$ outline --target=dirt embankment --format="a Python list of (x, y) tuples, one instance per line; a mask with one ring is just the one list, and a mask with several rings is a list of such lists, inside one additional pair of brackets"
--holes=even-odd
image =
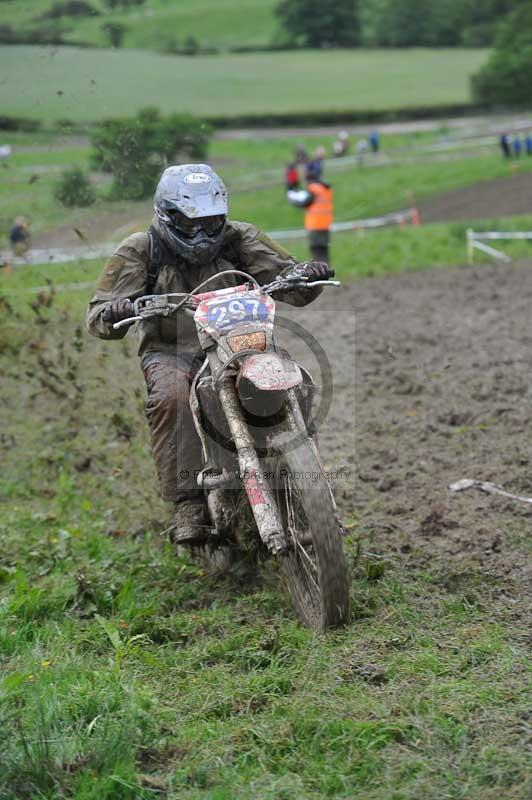
[(419, 207), (422, 223), (458, 221), (532, 214), (532, 173), (525, 173), (490, 181), (485, 181), (469, 186), (436, 195), (420, 203)]

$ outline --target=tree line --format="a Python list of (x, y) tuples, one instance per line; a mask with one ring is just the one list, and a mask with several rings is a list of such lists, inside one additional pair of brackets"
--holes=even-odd
[(509, 13), (526, 4), (526, 0), (420, 0), (281, 0), (276, 7), (276, 13), (281, 25), (281, 37), (294, 46), (319, 47), (414, 47), (490, 46), (494, 41), (501, 22)]

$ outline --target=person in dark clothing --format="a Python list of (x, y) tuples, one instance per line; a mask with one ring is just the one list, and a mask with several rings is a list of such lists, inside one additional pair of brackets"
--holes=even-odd
[(368, 138), (369, 143), (373, 153), (378, 153), (380, 148), (380, 141), (378, 133), (375, 129), (370, 134)]
[(510, 140), (507, 134), (502, 134), (499, 141), (502, 153), (505, 158), (510, 158), (511, 156)]
[(527, 155), (528, 156), (532, 156), (532, 135), (528, 134), (525, 139), (525, 148)]
[[(112, 324), (134, 316), (133, 301), (143, 295), (188, 292), (208, 278), (237, 268), (253, 276), (261, 284), (271, 282), (277, 275), (302, 275), (312, 280), (328, 279), (330, 272), (327, 265), (316, 261), (300, 264), (288, 253), (253, 225), (228, 219), (227, 191), (220, 177), (206, 164), (188, 164), (167, 167), (160, 180), (154, 196), (154, 216), (150, 230), (133, 234), (123, 241), (106, 263), (87, 313), (87, 326), (90, 333), (102, 339), (117, 340), (126, 336), (127, 328), (114, 329)], [(202, 466), (201, 444), (195, 428), (189, 402), (190, 384), (203, 360), (197, 358), (198, 340), (194, 321), (189, 318), (156, 317), (140, 326), (139, 354), (148, 392), (147, 411), (154, 458), (163, 498), (173, 504), (175, 517), (173, 542), (191, 544), (205, 540), (209, 519), (204, 495), (195, 478)], [(322, 287), (311, 287), (274, 294), (275, 299), (295, 305), (306, 305), (318, 297)], [(216, 289), (237, 286), (244, 279), (231, 274), (223, 274), (216, 280)]]
[(30, 235), (26, 218), (22, 217), (17, 217), (14, 224), (9, 233), (9, 239), (13, 252), (16, 257), (24, 256), (29, 248), (30, 242)]
[(324, 146), (316, 148), (313, 159), (306, 164), (305, 176), (307, 181), (311, 180), (315, 178), (321, 179), (323, 173), (324, 163), (327, 154)]
[(513, 151), (515, 158), (519, 158), (521, 154), (522, 148), (522, 144), (520, 139), (517, 135), (513, 140), (512, 144), (513, 148)]

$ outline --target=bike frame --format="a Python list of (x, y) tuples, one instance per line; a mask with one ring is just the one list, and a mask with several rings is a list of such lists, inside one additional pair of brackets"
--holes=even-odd
[[(236, 270), (229, 270), (222, 274), (242, 275), (248, 280), (247, 284), (198, 294), (199, 290), (217, 275), (206, 281), (190, 294), (151, 295), (140, 298), (134, 302), (135, 316), (114, 325), (118, 327), (155, 316), (169, 316), (179, 310), (194, 317), (200, 344), (207, 357), (193, 382), (190, 394), (190, 404), (196, 429), (201, 440), (205, 467), (198, 477), (198, 484), (206, 490), (212, 518), (217, 531), (223, 530), (223, 505), (221, 494), (235, 479), (227, 469), (210, 468), (209, 441), (201, 419), (201, 405), (198, 395), (199, 386), (209, 383), (216, 394), (236, 450), (240, 478), (245, 489), (261, 539), (272, 554), (284, 553), (288, 546), (276, 500), (271, 487), (265, 477), (263, 467), (237, 391), (237, 377), (244, 376), (262, 393), (283, 391), (286, 395), (284, 407), (286, 426), (293, 436), (303, 436), (311, 442), (317, 455), (317, 449), (308, 433), (296, 391), (303, 382), (301, 370), (288, 356), (277, 352), (273, 341), (275, 302), (269, 295), (276, 290), (302, 286), (339, 285), (337, 281), (318, 281), (309, 283), (302, 277), (280, 278), (262, 289), (251, 276)], [(260, 341), (261, 347), (246, 347), (236, 350), (234, 342), (240, 338), (244, 343)], [(170, 298), (179, 298), (179, 303), (171, 302)]]

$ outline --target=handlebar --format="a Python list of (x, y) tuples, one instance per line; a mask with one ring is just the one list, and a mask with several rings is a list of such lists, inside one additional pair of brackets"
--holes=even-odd
[[(261, 287), (254, 278), (238, 270), (227, 270), (212, 276), (202, 283), (191, 292), (187, 293), (172, 293), (160, 295), (148, 295), (140, 297), (133, 302), (135, 315), (113, 324), (113, 329), (117, 330), (143, 320), (155, 317), (167, 317), (179, 311), (190, 316), (194, 315), (199, 299), (196, 294), (203, 286), (213, 279), (226, 274), (236, 274), (243, 275), (248, 279), (255, 289), (259, 289), (266, 294), (271, 294), (276, 291), (303, 288), (312, 288), (318, 286), (341, 286), (340, 282), (335, 280), (327, 280), (309, 281), (305, 276), (279, 277), (272, 282)], [(170, 302), (168, 298), (179, 298), (179, 302)]]

